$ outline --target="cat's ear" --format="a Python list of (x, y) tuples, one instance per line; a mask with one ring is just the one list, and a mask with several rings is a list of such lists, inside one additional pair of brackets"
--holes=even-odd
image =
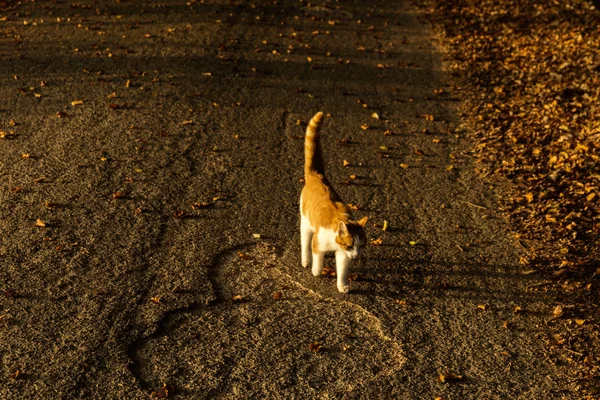
[(338, 230), (337, 235), (339, 236), (348, 235), (349, 233), (347, 226), (343, 221), (339, 221)]
[(366, 217), (364, 217), (358, 221), (357, 222), (360, 226), (364, 228), (367, 222), (368, 218), (368, 217), (364, 216)]

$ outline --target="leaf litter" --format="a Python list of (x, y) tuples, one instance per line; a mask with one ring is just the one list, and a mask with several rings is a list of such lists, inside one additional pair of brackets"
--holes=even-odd
[[(431, 23), (439, 29), (448, 53), (448, 70), (457, 77), (455, 89), (460, 92), (463, 102), (463, 116), (472, 139), (478, 172), (491, 183), (504, 180), (512, 184), (498, 196), (503, 211), (508, 215), (512, 230), (517, 233), (530, 268), (521, 274), (528, 275), (537, 271), (550, 277), (553, 283), (542, 285), (533, 290), (554, 291), (562, 304), (551, 309), (548, 327), (557, 335), (568, 337), (568, 341), (547, 341), (553, 358), (567, 370), (575, 391), (583, 390), (587, 393), (600, 393), (600, 385), (593, 382), (600, 374), (599, 366), (584, 362), (588, 354), (600, 354), (600, 293), (595, 288), (600, 256), (600, 116), (597, 105), (600, 94), (600, 72), (598, 53), (600, 46), (600, 14), (596, 1), (570, 0), (554, 2), (503, 0), (493, 2), (434, 0), (415, 0)], [(563, 312), (567, 307), (577, 318), (583, 324), (564, 318)], [(572, 360), (573, 354), (582, 354), (577, 360)]]

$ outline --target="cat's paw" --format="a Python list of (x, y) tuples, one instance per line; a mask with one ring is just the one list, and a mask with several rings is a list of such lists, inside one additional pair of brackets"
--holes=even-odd
[(347, 294), (349, 291), (349, 286), (347, 285), (338, 285), (338, 289), (340, 293), (342, 293)]

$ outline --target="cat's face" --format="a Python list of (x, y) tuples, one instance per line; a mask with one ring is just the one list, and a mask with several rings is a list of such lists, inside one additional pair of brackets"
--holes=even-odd
[(335, 240), (340, 250), (344, 251), (348, 258), (352, 259), (359, 256), (367, 242), (366, 235), (364, 229), (364, 227), (367, 221), (367, 217), (365, 217), (357, 222), (349, 221), (348, 223), (340, 222), (339, 225)]

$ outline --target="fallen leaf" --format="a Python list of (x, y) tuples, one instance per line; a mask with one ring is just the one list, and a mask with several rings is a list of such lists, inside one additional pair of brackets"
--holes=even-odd
[(9, 377), (11, 380), (15, 380), (19, 378), (22, 374), (22, 371), (17, 369), (14, 373), (10, 374)]
[(232, 297), (232, 301), (239, 302), (243, 301), (243, 297), (240, 295), (235, 295)]
[(151, 301), (157, 304), (160, 304), (161, 302), (161, 296), (154, 296), (156, 297), (151, 297)]
[(522, 311), (522, 308), (520, 306), (516, 306), (514, 309), (514, 313), (517, 313)]
[(414, 246), (418, 243), (415, 241), (409, 241), (409, 245)]
[(315, 342), (308, 344), (309, 351), (316, 353), (320, 351), (321, 351), (322, 347), (319, 343)]
[(206, 202), (196, 202), (191, 205), (191, 207), (193, 210), (197, 210), (210, 207), (211, 205), (212, 207), (212, 203)]
[(121, 192), (117, 191), (118, 192), (114, 192), (112, 195), (114, 199), (121, 199), (125, 197), (125, 194)]
[(462, 380), (463, 378), (463, 376), (450, 372), (445, 372), (447, 373), (440, 374), (439, 377), (440, 381), (443, 382), (449, 381), (452, 380)]
[(254, 233), (252, 234), (253, 238), (258, 239), (262, 238), (261, 237), (261, 235), (262, 234)]
[(253, 257), (241, 252), (238, 252), (238, 256), (240, 259), (247, 260), (252, 260), (253, 258)]
[(366, 124), (361, 125), (361, 129), (363, 130), (367, 130), (369, 129), (369, 125), (365, 123)]
[(176, 219), (181, 219), (185, 217), (186, 215), (186, 213), (182, 210), (177, 210), (173, 212), (172, 216)]
[(584, 319), (575, 319), (575, 323), (578, 325), (582, 325), (587, 321)]
[(350, 166), (351, 164), (349, 161), (345, 160), (343, 160), (343, 166)]
[(374, 113), (370, 116), (372, 116), (372, 118), (376, 119), (380, 119), (379, 115), (376, 113)]
[(74, 106), (80, 105), (84, 104), (84, 101), (82, 100), (75, 100), (71, 102), (71, 105)]
[(479, 304), (478, 303), (477, 308), (482, 310), (485, 311), (487, 307), (485, 304)]
[(553, 318), (558, 318), (563, 315), (563, 310), (561, 305), (558, 305), (554, 308), (553, 313)]
[(536, 270), (530, 269), (531, 270), (526, 270), (519, 272), (523, 275), (528, 275), (532, 274), (536, 272)]
[(167, 385), (165, 382), (162, 387), (158, 390), (156, 392), (152, 392), (150, 396), (155, 397), (161, 399), (165, 399), (169, 397), (170, 395), (174, 393), (174, 387), (171, 385)]
[(359, 210), (359, 207), (356, 205), (352, 204), (348, 203), (350, 204), (347, 204), (347, 206), (350, 210), (355, 211)]
[(40, 219), (37, 219), (35, 223), (35, 226), (40, 227), (45, 227), (47, 226), (46, 222)]
[(529, 204), (530, 203), (534, 200), (534, 196), (533, 193), (528, 193), (524, 195), (527, 200)]
[(283, 293), (281, 291), (277, 291), (273, 293), (273, 298), (274, 300), (278, 300), (282, 298), (283, 297)]
[(383, 242), (382, 238), (377, 238), (379, 239), (372, 239), (370, 243), (372, 244), (370, 245), (373, 245), (378, 246), (382, 244)]
[(400, 167), (404, 169), (408, 169), (409, 167), (409, 165), (405, 163), (402, 163), (401, 162)]

